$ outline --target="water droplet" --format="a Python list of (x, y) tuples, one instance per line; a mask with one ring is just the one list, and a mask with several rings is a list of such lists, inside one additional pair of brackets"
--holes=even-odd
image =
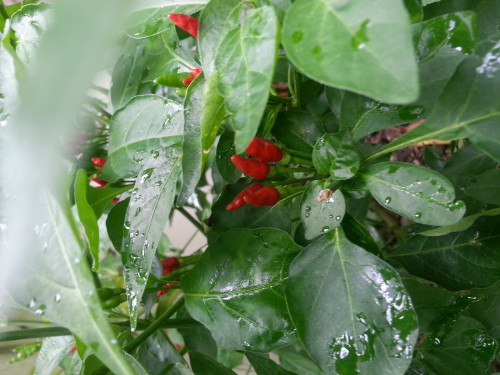
[(341, 219), (341, 216), (339, 215), (338, 217), (337, 215), (335, 219), (338, 221), (342, 220)]
[(60, 294), (56, 294), (54, 298), (54, 300), (56, 303), (60, 302), (62, 298)]
[(333, 215), (329, 215), (329, 218), (333, 219), (331, 218), (335, 217)]
[(156, 183), (155, 181), (155, 186), (161, 186), (162, 185), (162, 181), (157, 181)]
[(110, 342), (113, 346), (114, 345), (118, 343), (119, 342), (115, 339), (111, 339)]
[(353, 49), (356, 50), (360, 50), (364, 48), (369, 40), (367, 33), (367, 28), (370, 24), (370, 20), (366, 19), (361, 24), (359, 28), (354, 35), (351, 40), (351, 44)]
[(422, 214), (421, 212), (416, 212), (414, 216), (416, 216), (414, 217), (418, 219), (421, 218)]
[(309, 218), (310, 217), (310, 213), (306, 213), (305, 216), (305, 218)]
[(327, 232), (331, 229), (330, 228), (329, 226), (326, 226), (322, 227), (321, 231), (323, 232)]
[(32, 298), (29, 303), (28, 306), (31, 310), (32, 309), (35, 307), (36, 303), (36, 299), (34, 298)]
[(35, 310), (35, 314), (41, 316), (43, 316), (45, 313), (46, 307), (47, 306), (43, 304), (39, 306), (37, 310)]
[(432, 178), (431, 180), (430, 178), (430, 182), (432, 185), (436, 185), (437, 184), (437, 180)]
[(317, 55), (321, 54), (322, 50), (323, 49), (319, 46), (314, 47), (311, 51), (311, 52), (313, 55)]
[(146, 180), (150, 178), (154, 170), (153, 168), (149, 168), (149, 169), (144, 170), (143, 174), (141, 178), (140, 183), (144, 183)]
[(305, 208), (306, 212), (310, 212), (311, 211), (311, 207), (310, 206), (306, 206)]
[(303, 38), (303, 32), (301, 31), (297, 31), (292, 34), (292, 42), (295, 43), (299, 43)]
[(140, 213), (142, 209), (140, 208), (142, 207), (137, 207), (136, 211), (135, 212), (135, 216), (138, 216)]
[(401, 168), (398, 166), (391, 166), (388, 171), (388, 173), (392, 174), (397, 172), (398, 168), (399, 169)]
[(438, 186), (438, 193), (445, 193), (446, 191), (446, 189), (442, 186)]
[(386, 205), (390, 204), (390, 203), (392, 199), (391, 197), (386, 197), (384, 201), (384, 202)]

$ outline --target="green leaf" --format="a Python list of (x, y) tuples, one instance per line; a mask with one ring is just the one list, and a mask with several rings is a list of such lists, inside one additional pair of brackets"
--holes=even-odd
[(368, 230), (352, 216), (350, 214), (346, 213), (342, 221), (342, 228), (344, 232), (346, 237), (349, 241), (373, 254), (377, 255), (381, 253), (378, 245), (373, 238)]
[(170, 213), (176, 193), (176, 184), (181, 172), (181, 144), (174, 144), (167, 148), (162, 148), (145, 160), (143, 168), (139, 174), (131, 194), (131, 199), (127, 211), (125, 222), (126, 235), (123, 239), (121, 251), (132, 329), (136, 327), (139, 304), (145, 288), (154, 255)]
[(402, 216), (419, 223), (431, 225), (447, 225), (455, 223), (462, 218), (465, 212), (465, 205), (460, 201), (454, 202), (455, 196), (453, 185), (443, 176), (432, 170), (406, 163), (394, 162), (386, 162), (369, 166), (361, 171), (360, 175), (374, 198), (385, 208), (395, 212)]
[(409, 365), (412, 356), (413, 346), (418, 334), (416, 315), (409, 298), (396, 271), (392, 267), (375, 256), (358, 247), (347, 240), (341, 229), (339, 228), (316, 239), (303, 250), (291, 265), (286, 290), (289, 311), (300, 338), (304, 343), (308, 352), (326, 374), (402, 374)]
[(497, 250), (498, 247), (500, 216), (479, 218), (475, 224), (465, 231), (437, 237), (414, 236), (396, 248), (394, 252), (386, 257), (400, 261), (408, 271), (415, 275), (431, 280), (448, 289), (453, 290), (470, 289), (474, 287), (486, 287), (491, 285), (500, 278), (500, 255)]
[(11, 350), (17, 353), (17, 354), (8, 361), (8, 364), (11, 364), (16, 363), (28, 358), (33, 355), (37, 353), (40, 349), (42, 344), (41, 342), (31, 342), (33, 343), (28, 343), (18, 346)]
[(256, 229), (236, 229), (225, 232), (212, 243), (191, 271), (182, 278), (182, 287), (185, 293), (185, 303), (190, 315), (207, 327), (218, 344), (226, 348), (262, 352), (266, 352), (288, 344), (295, 340), (295, 329), (290, 322), (283, 293), (283, 286), (287, 276), (288, 265), (300, 249), (286, 232), (272, 228)]
[(469, 138), (476, 147), (497, 161), (500, 161), (500, 151), (499, 142), (500, 136), (497, 125), (500, 114), (500, 105), (495, 97), (500, 87), (500, 70), (496, 58), (500, 53), (500, 42), (482, 59), (476, 56), (470, 56), (461, 63), (441, 94), (433, 112), (425, 122), (368, 157), (367, 161), (382, 155), (410, 145), (433, 139), (444, 140), (452, 140), (460, 138)]
[(114, 373), (128, 375), (135, 375), (136, 373), (127, 362), (100, 306), (100, 302), (93, 283), (93, 277), (81, 248), (65, 213), (54, 199), (45, 192), (40, 207), (40, 218), (34, 230), (26, 233), (34, 238), (32, 242), (40, 247), (33, 250), (23, 264), (24, 269), (18, 269), (22, 273), (30, 276), (26, 278), (19, 278), (16, 287), (16, 293), (11, 294), (11, 298), (20, 305), (40, 316), (68, 329), (94, 351), (98, 358), (102, 360)]
[(189, 351), (189, 357), (192, 368), (196, 375), (236, 375), (232, 370), (220, 364), (211, 358), (201, 353), (197, 352)]
[(206, 81), (204, 85), (200, 124), (201, 130), (202, 158), (202, 165), (205, 165), (212, 147), (217, 137), (219, 127), (224, 118), (226, 113), (223, 98), (218, 93), (216, 87), (217, 87), (218, 79), (217, 75), (211, 75)]
[(275, 362), (267, 357), (249, 352), (244, 353), (252, 366), (258, 375), (296, 375), (296, 374), (286, 370), (280, 366)]
[(479, 302), (475, 303), (469, 307), (468, 311), (469, 315), (482, 323), (488, 329), (488, 333), (500, 341), (500, 281), (487, 288), (483, 289), (475, 289), (471, 291), (472, 296), (479, 298)]
[(240, 26), (240, 15), (243, 5), (239, 0), (211, 0), (201, 13), (199, 31), (198, 48), (203, 69), (206, 77), (211, 77), (215, 70), (214, 62), (219, 46), (226, 36), (228, 32)]
[(240, 178), (242, 174), (235, 166), (231, 161), (230, 157), (236, 154), (234, 147), (234, 133), (229, 130), (225, 130), (223, 134), (220, 137), (217, 145), (216, 156), (216, 161), (217, 169), (224, 181), (230, 184), (236, 183)]
[(177, 202), (177, 206), (183, 205), (187, 202), (194, 192), (202, 173), (203, 168), (202, 159), (201, 128), (200, 124), (201, 116), (201, 111), (204, 89), (204, 79), (197, 77), (193, 83), (188, 87), (188, 91), (184, 103), (186, 110), (184, 113), (184, 139), (182, 148), (182, 152), (186, 157), (182, 157), (182, 185)]
[(99, 218), (103, 213), (107, 205), (109, 205), (112, 200), (133, 187), (130, 185), (119, 187), (114, 187), (110, 185), (106, 185), (105, 187), (99, 188), (87, 187), (87, 200), (90, 205), (94, 211), (97, 218)]
[(410, 20), (412, 24), (417, 23), (422, 21), (423, 17), (423, 12), (422, 5), (420, 0), (404, 0), (404, 4), (410, 16)]
[(256, 133), (265, 109), (274, 70), (276, 52), (278, 43), (277, 38), (277, 19), (273, 7), (262, 7), (246, 11), (246, 18), (242, 26), (233, 29), (225, 35), (216, 52), (215, 61), (215, 68), (219, 75), (218, 89), (225, 101), (227, 109), (231, 115), (229, 119), (231, 125), (235, 132), (236, 153), (242, 153)]
[(493, 169), (483, 173), (472, 179), (466, 185), (466, 193), (471, 196), (480, 201), (491, 205), (500, 206), (500, 169)]
[(358, 171), (360, 164), (360, 155), (353, 143), (350, 131), (345, 130), (334, 134), (326, 134), (318, 140), (313, 149), (312, 158), (314, 165), (318, 172), (322, 174), (329, 174), (332, 180), (344, 180), (353, 177)]
[(60, 336), (58, 337), (49, 337), (44, 340), (39, 354), (37, 358), (35, 370), (35, 375), (51, 375), (65, 356), (67, 355), (74, 345), (74, 340), (72, 336)]
[(162, 148), (170, 146), (181, 141), (184, 123), (184, 115), (183, 106), (173, 101), (154, 95), (137, 96), (112, 116), (110, 127), (110, 136), (107, 162), (102, 171), (102, 178), (107, 181), (115, 181), (120, 178), (135, 176), (143, 168), (144, 160), (148, 160), (149, 156), (159, 155)]
[(291, 110), (282, 112), (278, 115), (276, 123), (272, 130), (272, 133), (275, 138), (291, 149), (306, 153), (312, 153), (313, 147), (317, 141), (325, 132), (322, 128), (319, 119), (315, 116), (308, 112), (296, 111)]
[(467, 216), (462, 219), (456, 223), (448, 226), (445, 226), (420, 232), (418, 234), (426, 236), (440, 236), (455, 232), (459, 232), (463, 231), (467, 229), (479, 218), (485, 216), (493, 216), (500, 215), (500, 208), (496, 208), (490, 210), (481, 212), (473, 215)]
[(85, 230), (86, 237), (88, 241), (90, 253), (92, 257), (92, 271), (96, 272), (99, 268), (99, 229), (96, 216), (94, 211), (87, 200), (87, 191), (89, 184), (88, 176), (85, 170), (81, 169), (77, 172), (75, 179), (74, 190), (75, 202), (80, 220), (82, 223)]
[(271, 207), (255, 207), (246, 205), (236, 210), (227, 211), (226, 207), (236, 196), (240, 192), (249, 185), (242, 180), (234, 184), (225, 186), (219, 197), (212, 207), (212, 214), (207, 224), (211, 227), (211, 232), (220, 233), (232, 228), (253, 228), (272, 227), (291, 232), (291, 227), (290, 211), (289, 209), (290, 199), (281, 199), (278, 203)]
[(165, 333), (161, 331), (157, 331), (146, 340), (140, 347), (137, 355), (137, 359), (148, 372), (149, 375), (182, 375), (182, 373), (175, 368), (175, 363), (185, 364), (185, 361), (172, 344)]
[(138, 10), (131, 15), (128, 21), (127, 34), (135, 39), (148, 38), (162, 33), (165, 31), (170, 29), (175, 32), (172, 28), (173, 22), (168, 17), (168, 13), (175, 13), (192, 14), (200, 10), (202, 7), (199, 2), (190, 4), (176, 4), (173, 2), (169, 2), (169, 5), (165, 4), (162, 6), (154, 7)]
[(480, 323), (473, 319), (465, 317), (460, 317), (450, 328), (449, 333), (444, 337), (436, 337), (433, 342), (426, 340), (418, 349), (416, 360), (418, 364), (429, 371), (433, 374), (485, 374), (495, 356), (497, 345), (494, 339), (486, 334), (486, 331)]
[(109, 237), (115, 249), (120, 250), (122, 245), (122, 241), (124, 236), (124, 226), (126, 214), (130, 200), (130, 197), (124, 200), (117, 203), (110, 211), (106, 220), (106, 226)]
[(11, 17), (11, 27), (15, 35), (15, 48), (20, 60), (27, 64), (30, 64), (41, 40), (41, 38), (48, 26), (52, 22), (53, 14), (52, 7), (45, 3), (38, 4), (32, 4), (24, 6)]
[(334, 191), (328, 189), (324, 189), (321, 182), (312, 182), (306, 189), (302, 197), (300, 210), (301, 220), (305, 228), (305, 238), (309, 240), (314, 238), (324, 233), (332, 230), (339, 226), (345, 213), (345, 201), (342, 192), (338, 189)]
[(297, 68), (311, 78), (328, 85), (356, 92), (384, 102), (404, 104), (414, 101), (418, 96), (418, 79), (416, 63), (411, 41), (411, 32), (408, 15), (401, 1), (385, 0), (376, 3), (359, 0), (349, 2), (318, 0), (296, 0), (286, 15), (283, 27), (283, 41), (288, 57)]
[(324, 374), (317, 366), (313, 361), (306, 357), (301, 355), (290, 352), (280, 351), (279, 353), (280, 363), (282, 367), (297, 374), (306, 375), (322, 375)]

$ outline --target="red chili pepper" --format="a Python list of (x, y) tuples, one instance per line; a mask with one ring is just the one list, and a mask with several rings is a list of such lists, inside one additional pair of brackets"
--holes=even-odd
[(105, 187), (108, 183), (107, 181), (100, 180), (97, 178), (90, 178), (90, 181), (97, 185), (96, 187), (99, 188)]
[(70, 353), (72, 353), (76, 352), (77, 348), (75, 345), (70, 351)]
[(120, 201), (118, 197), (115, 197), (111, 202), (112, 204), (116, 204)]
[(175, 14), (171, 13), (167, 15), (173, 23), (178, 27), (184, 30), (196, 38), (198, 38), (199, 21), (195, 18), (191, 16), (184, 14)]
[(232, 210), (237, 209), (242, 207), (245, 203), (244, 197), (248, 194), (250, 194), (263, 188), (265, 186), (259, 183), (254, 183), (241, 191), (226, 207), (226, 210)]
[[(176, 257), (169, 257), (171, 258), (166, 258), (161, 261), (163, 269), (162, 270), (162, 274), (163, 276), (168, 274), (179, 267), (181, 265)], [(172, 284), (167, 284), (163, 286), (164, 289), (157, 292), (157, 296), (160, 296), (168, 292), (172, 286), (175, 286)], [(174, 281), (179, 281), (179, 279), (175, 279)]]
[(238, 155), (232, 155), (231, 160), (238, 170), (245, 174), (254, 178), (258, 180), (266, 178), (269, 175), (270, 169), (269, 165), (268, 165), (262, 161), (257, 160), (248, 158), (244, 158)]
[(248, 155), (252, 156), (264, 162), (277, 162), (281, 160), (283, 156), (282, 150), (277, 146), (271, 142), (265, 139), (257, 137), (254, 137), (250, 143), (245, 151)]
[(182, 83), (187, 86), (202, 72), (202, 68), (198, 68), (196, 69), (191, 69), (190, 72), (193, 75), (188, 77), (187, 77), (182, 80)]
[(260, 206), (273, 206), (278, 202), (280, 198), (280, 194), (276, 188), (269, 186), (264, 186), (263, 188), (251, 194), (244, 195), (244, 201), (248, 204), (259, 207)]
[(106, 159), (95, 157), (94, 156), (91, 160), (94, 165), (95, 163), (95, 169), (99, 170), (103, 170), (101, 169), (103, 168), (98, 166), (104, 166), (106, 163)]

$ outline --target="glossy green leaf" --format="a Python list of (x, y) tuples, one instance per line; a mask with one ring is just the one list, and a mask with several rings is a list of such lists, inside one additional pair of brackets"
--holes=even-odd
[(497, 161), (500, 161), (500, 148), (498, 142), (500, 135), (496, 125), (500, 116), (500, 104), (496, 99), (496, 95), (500, 87), (500, 66), (496, 59), (500, 54), (500, 42), (482, 59), (476, 56), (470, 56), (461, 63), (440, 96), (434, 110), (426, 121), (422, 124), (373, 154), (367, 159), (369, 160), (404, 147), (432, 139), (447, 140), (452, 140), (465, 137), (469, 138), (476, 147)]
[(375, 241), (366, 227), (357, 221), (354, 217), (347, 213), (346, 213), (342, 221), (342, 228), (346, 237), (349, 241), (373, 254), (378, 255), (380, 252), (379, 246)]
[(185, 361), (170, 341), (165, 333), (161, 331), (157, 331), (144, 342), (140, 347), (137, 355), (137, 359), (148, 372), (149, 375), (182, 375), (182, 373), (175, 368), (175, 364), (178, 363), (185, 364)]
[(465, 217), (456, 223), (451, 225), (428, 230), (419, 233), (420, 235), (429, 236), (440, 236), (455, 232), (459, 232), (463, 231), (467, 229), (479, 218), (485, 216), (493, 216), (500, 215), (500, 208), (497, 208), (489, 210), (480, 212), (476, 214)]
[(189, 87), (184, 103), (186, 110), (184, 113), (184, 139), (182, 148), (182, 152), (186, 157), (182, 157), (182, 186), (177, 203), (178, 206), (184, 205), (192, 195), (197, 185), (202, 173), (202, 159), (201, 128), (200, 124), (201, 118), (201, 111), (204, 89), (204, 79), (197, 77)]
[(128, 198), (122, 201), (121, 201), (114, 206), (109, 213), (106, 222), (106, 226), (109, 237), (114, 247), (119, 250), (121, 249), (122, 242), (124, 235), (124, 226), (127, 209), (129, 204), (130, 198)]
[(394, 253), (389, 254), (388, 258), (400, 261), (408, 271), (415, 275), (431, 280), (448, 289), (453, 290), (470, 289), (474, 287), (488, 287), (500, 278), (500, 255), (497, 250), (500, 236), (498, 229), (500, 218), (496, 217), (486, 217), (478, 219), (475, 224), (465, 231), (437, 237), (414, 236), (396, 248)]
[(373, 197), (385, 208), (395, 212), (402, 216), (419, 223), (431, 225), (447, 225), (455, 223), (461, 219), (465, 212), (465, 205), (460, 201), (454, 201), (455, 197), (454, 187), (445, 177), (432, 170), (406, 163), (394, 162), (386, 162), (369, 166), (360, 172), (361, 176)]
[(38, 356), (37, 357), (36, 365), (34, 375), (51, 375), (58, 366), (62, 359), (67, 355), (74, 345), (74, 340), (72, 336), (60, 336), (56, 337), (49, 337), (44, 340)]
[(296, 375), (296, 374), (286, 370), (275, 362), (267, 357), (249, 352), (245, 353), (245, 354), (249, 361), (252, 366), (257, 374), (258, 375)]
[(250, 230), (246, 229), (235, 229), (224, 233), (211, 243), (209, 247), (192, 270), (182, 278), (182, 287), (185, 293), (185, 302), (190, 315), (207, 327), (218, 344), (226, 348), (263, 352), (269, 351), (288, 344), (295, 340), (295, 329), (290, 322), (284, 298), (283, 285), (287, 278), (288, 266), (300, 249), (286, 232), (272, 228)]
[(110, 126), (110, 136), (107, 162), (102, 171), (102, 178), (107, 181), (114, 181), (120, 178), (135, 176), (140, 171), (148, 157), (158, 155), (162, 148), (170, 146), (181, 141), (184, 123), (184, 113), (182, 105), (155, 95), (136, 96), (126, 106), (119, 110), (113, 115)]
[(324, 374), (312, 360), (301, 355), (290, 352), (279, 352), (280, 364), (282, 367), (297, 374), (306, 375), (322, 375)]
[(164, 228), (166, 224), (173, 204), (176, 192), (176, 185), (181, 172), (181, 144), (174, 144), (167, 148), (162, 148), (145, 160), (143, 168), (139, 174), (131, 194), (131, 199), (127, 211), (125, 222), (126, 235), (123, 240), (121, 250), (132, 329), (136, 327), (140, 301), (144, 291), (153, 259)]
[(481, 324), (473, 319), (465, 317), (460, 317), (451, 327), (448, 334), (444, 337), (436, 337), (433, 342), (426, 341), (419, 347), (416, 357), (416, 362), (432, 374), (485, 374), (495, 356), (497, 345), (494, 339), (486, 334), (486, 331)]
[(197, 352), (189, 352), (189, 356), (191, 365), (196, 375), (237, 375), (232, 370), (220, 364), (211, 358), (201, 353)]
[(471, 294), (479, 299), (480, 301), (470, 306), (468, 310), (469, 315), (479, 321), (488, 329), (488, 333), (500, 341), (500, 282), (497, 282), (488, 288), (480, 289), (475, 289), (471, 291)]
[(349, 2), (317, 0), (297, 0), (292, 6), (286, 15), (283, 27), (283, 41), (288, 57), (297, 68), (309, 77), (328, 85), (356, 92), (384, 102), (405, 104), (414, 101), (418, 96), (417, 68), (411, 41), (411, 32), (408, 15), (401, 1), (385, 0), (376, 3), (359, 0)]
[(220, 233), (232, 228), (253, 228), (272, 227), (291, 232), (290, 211), (288, 206), (290, 203), (290, 199), (283, 199), (273, 206), (269, 207), (255, 207), (247, 205), (235, 210), (226, 211), (226, 207), (236, 196), (240, 192), (249, 185), (241, 180), (234, 184), (225, 186), (219, 197), (212, 207), (212, 215), (208, 221), (208, 225), (211, 227), (211, 232)]
[(202, 12), (200, 17), (199, 36), (198, 48), (203, 69), (206, 77), (210, 77), (215, 72), (214, 60), (217, 54), (217, 50), (226, 37), (228, 32), (240, 26), (240, 15), (243, 5), (240, 0), (212, 0), (207, 5)]
[(176, 4), (171, 1), (169, 5), (165, 4), (162, 6), (148, 8), (136, 11), (129, 17), (127, 31), (128, 35), (134, 38), (148, 38), (159, 34), (171, 28), (173, 23), (168, 17), (168, 13), (174, 13), (193, 14), (202, 8), (199, 4)]
[(345, 201), (342, 192), (338, 189), (334, 191), (324, 188), (321, 182), (312, 182), (305, 191), (300, 204), (300, 210), (301, 220), (305, 228), (305, 238), (310, 240), (324, 233), (332, 230), (340, 225), (345, 213)]
[(99, 218), (103, 213), (105, 209), (110, 203), (113, 199), (119, 197), (123, 193), (131, 189), (131, 186), (129, 185), (118, 187), (114, 187), (108, 184), (107, 186), (100, 188), (87, 187), (87, 200), (90, 205), (95, 213), (96, 217)]
[(242, 174), (235, 166), (231, 161), (231, 157), (236, 153), (234, 147), (234, 133), (227, 129), (220, 137), (217, 145), (216, 156), (216, 161), (217, 169), (220, 174), (225, 182), (232, 184), (237, 182), (241, 178)]
[(277, 19), (273, 7), (262, 7), (246, 11), (246, 17), (242, 26), (233, 29), (225, 35), (216, 52), (215, 61), (215, 68), (219, 75), (218, 87), (220, 94), (224, 97), (227, 109), (230, 114), (229, 121), (235, 132), (236, 153), (242, 153), (256, 133), (266, 106), (269, 91), (274, 71), (277, 43)]
[(471, 196), (480, 201), (485, 203), (494, 205), (496, 206), (500, 206), (500, 169), (493, 169), (483, 173), (472, 179), (466, 184), (466, 193)]
[(87, 200), (87, 193), (89, 182), (87, 174), (84, 170), (80, 169), (77, 173), (75, 179), (74, 190), (75, 202), (80, 220), (83, 225), (89, 246), (90, 253), (92, 257), (92, 271), (96, 272), (99, 268), (99, 228), (97, 222), (97, 218), (94, 211)]
[(412, 356), (413, 346), (417, 337), (417, 323), (415, 311), (397, 273), (390, 265), (348, 241), (340, 227), (316, 239), (304, 249), (291, 265), (286, 290), (286, 296), (291, 317), (300, 338), (304, 343), (309, 353), (326, 374), (402, 374), (409, 365)]
[(345, 130), (338, 133), (332, 134), (325, 134), (315, 144), (312, 155), (312, 159), (315, 167), (319, 173), (330, 175), (331, 179), (338, 180), (343, 180), (348, 179), (354, 176), (358, 170), (361, 157), (354, 144), (349, 130)]
[(423, 11), (422, 7), (421, 0), (404, 0), (404, 4), (410, 16), (410, 19), (411, 23), (417, 23), (422, 21), (423, 17)]
[(212, 147), (217, 137), (220, 125), (224, 119), (226, 113), (223, 99), (216, 90), (218, 79), (217, 75), (211, 75), (206, 81), (204, 85), (200, 124), (201, 130), (202, 158), (202, 165), (205, 165)]
[(37, 48), (43, 34), (52, 20), (53, 12), (51, 6), (45, 3), (41, 3), (37, 4), (31, 4), (24, 6), (11, 17), (11, 27), (15, 35), (15, 46), (16, 52), (19, 57), (24, 63), (29, 64), (33, 58), (33, 54), (36, 53)]
[(287, 148), (307, 153), (311, 153), (316, 142), (325, 132), (322, 128), (319, 119), (315, 116), (308, 112), (296, 111), (284, 111), (279, 114), (276, 123), (272, 130), (272, 133), (276, 139), (283, 143)]
[(27, 232), (26, 235), (33, 236), (33, 244), (37, 244), (23, 264), (24, 269), (18, 270), (29, 277), (19, 278), (15, 294), (11, 294), (11, 298), (21, 306), (40, 316), (68, 329), (94, 351), (97, 356), (116, 374), (135, 375), (136, 373), (127, 362), (100, 306), (100, 302), (94, 287), (92, 274), (80, 245), (67, 218), (65, 213), (54, 198), (45, 193), (39, 207), (40, 218), (34, 230)]

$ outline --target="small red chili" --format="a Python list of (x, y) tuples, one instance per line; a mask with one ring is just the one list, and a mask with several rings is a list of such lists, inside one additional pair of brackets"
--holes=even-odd
[(107, 181), (99, 180), (100, 179), (93, 177), (95, 178), (90, 178), (90, 181), (94, 183), (95, 184), (97, 188), (101, 188), (105, 187), (108, 183)]
[(280, 194), (276, 188), (269, 186), (264, 186), (263, 188), (251, 194), (244, 195), (244, 201), (248, 204), (259, 207), (260, 206), (273, 206), (278, 202), (280, 198)]
[(254, 183), (249, 186), (241, 191), (226, 207), (226, 210), (232, 210), (237, 209), (242, 207), (245, 203), (244, 197), (248, 194), (250, 194), (264, 187), (265, 186), (259, 183)]
[(95, 163), (95, 169), (100, 170), (102, 170), (102, 167), (100, 166), (104, 166), (106, 163), (106, 159), (95, 157), (94, 156), (91, 160), (94, 165)]
[(182, 82), (184, 85), (189, 86), (190, 83), (203, 71), (202, 68), (198, 68), (196, 69), (190, 69), (190, 72), (192, 75), (183, 79)]
[(171, 13), (167, 15), (173, 23), (179, 28), (184, 30), (196, 38), (198, 38), (199, 21), (195, 18), (191, 16), (184, 14), (177, 14)]
[(255, 179), (260, 180), (266, 178), (269, 174), (270, 170), (270, 166), (262, 161), (257, 160), (248, 158), (244, 158), (238, 155), (232, 155), (231, 160), (238, 170), (247, 175)]
[(277, 146), (271, 142), (265, 139), (257, 137), (254, 137), (250, 143), (245, 151), (248, 155), (252, 156), (264, 162), (277, 162), (281, 160), (283, 156), (282, 150)]
[[(162, 265), (162, 276), (166, 275), (170, 273), (179, 267), (180, 265), (178, 258), (174, 257), (168, 257), (170, 258), (166, 258), (161, 261)], [(157, 296), (160, 296), (168, 292), (172, 286), (175, 286), (172, 284), (167, 284), (162, 286), (164, 289), (157, 292)], [(173, 281), (179, 281), (179, 279), (177, 279)]]

